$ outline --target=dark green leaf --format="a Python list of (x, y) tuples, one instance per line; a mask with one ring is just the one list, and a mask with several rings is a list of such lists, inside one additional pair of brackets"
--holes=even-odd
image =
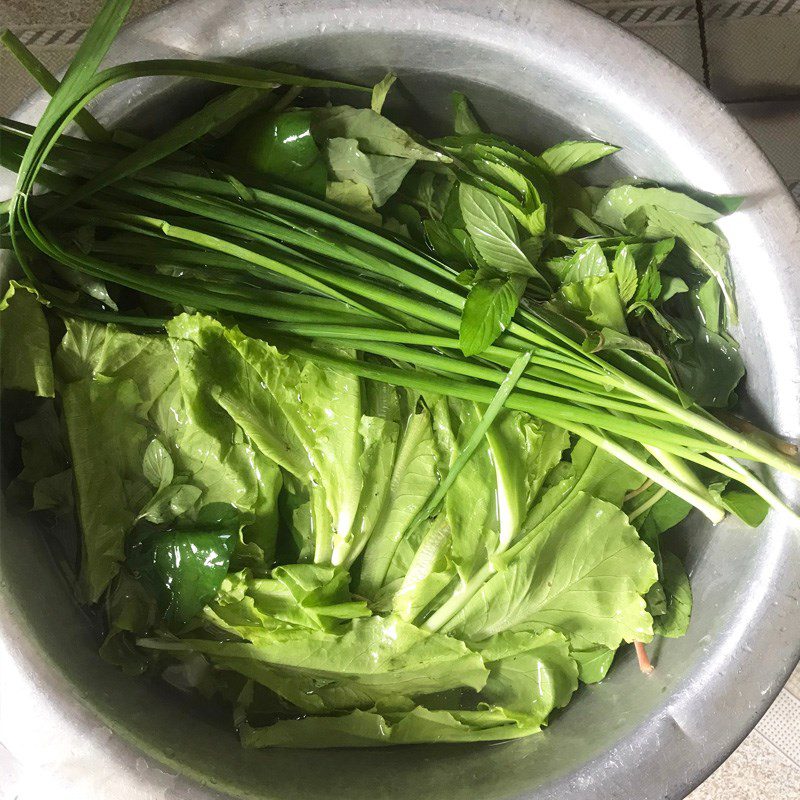
[(657, 267), (650, 262), (643, 274), (639, 278), (638, 285), (633, 299), (635, 303), (656, 301), (660, 297), (662, 286), (661, 277)]
[(710, 278), (693, 290), (690, 295), (694, 305), (694, 309), (701, 323), (712, 333), (718, 334), (722, 333), (722, 316), (721, 293), (719, 285), (714, 278)]
[(717, 233), (666, 209), (648, 205), (645, 209), (648, 222), (646, 231), (648, 238), (661, 239), (668, 236), (673, 236), (681, 241), (688, 252), (689, 258), (693, 266), (716, 280), (724, 298), (727, 311), (732, 322), (736, 322), (736, 310), (733, 285), (728, 260), (726, 243)]
[(730, 340), (712, 332), (696, 322), (671, 320), (675, 327), (686, 338), (672, 342), (666, 339), (662, 344), (663, 353), (673, 368), (681, 386), (701, 405), (707, 407), (728, 407), (732, 394), (745, 373), (744, 365), (736, 345)]
[(424, 220), (423, 225), (427, 241), (432, 250), (446, 263), (453, 266), (470, 264), (469, 257), (462, 244), (452, 231), (443, 223), (432, 219)]
[(518, 230), (513, 216), (499, 199), (487, 192), (463, 183), (459, 187), (459, 197), (461, 210), (467, 230), (481, 255), (489, 266), (506, 273), (514, 273), (534, 278), (540, 283), (544, 282), (536, 269), (521, 250)]

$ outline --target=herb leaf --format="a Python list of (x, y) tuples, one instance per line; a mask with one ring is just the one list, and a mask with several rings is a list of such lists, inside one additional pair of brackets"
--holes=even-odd
[(522, 251), (516, 223), (513, 216), (502, 202), (490, 193), (463, 183), (459, 187), (459, 203), (466, 228), (478, 251), (488, 265), (502, 272), (522, 275), (534, 278), (537, 284), (544, 284), (544, 280)]
[(583, 141), (565, 141), (551, 147), (542, 153), (541, 158), (556, 175), (561, 175), (575, 169), (583, 167), (613, 153), (617, 152), (620, 148), (603, 142)]
[(623, 303), (626, 304), (632, 300), (636, 292), (638, 285), (638, 275), (636, 267), (636, 263), (629, 247), (623, 244), (617, 250), (612, 265), (612, 272), (616, 276), (619, 288), (620, 296)]
[(457, 134), (463, 134), (480, 133), (482, 130), (473, 113), (468, 100), (465, 95), (460, 92), (454, 91), (451, 95), (451, 100), (454, 116), (454, 132)]
[(378, 114), (381, 114), (386, 98), (390, 89), (397, 79), (397, 76), (390, 72), (379, 82), (372, 88), (371, 103), (371, 110)]
[(470, 290), (462, 315), (459, 332), (459, 344), (465, 356), (470, 356), (483, 352), (506, 328), (513, 317), (526, 283), (526, 279), (518, 274), (505, 277), (478, 280)]

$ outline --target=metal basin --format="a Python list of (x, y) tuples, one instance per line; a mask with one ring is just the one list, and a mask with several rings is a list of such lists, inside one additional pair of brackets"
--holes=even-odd
[[(800, 538), (774, 513), (757, 533), (728, 520), (715, 530), (693, 515), (679, 535), (689, 565), (696, 601), (689, 636), (660, 645), (655, 675), (644, 679), (626, 651), (605, 683), (584, 689), (539, 737), (491, 746), (433, 746), (363, 751), (243, 751), (227, 720), (208, 716), (167, 688), (123, 677), (98, 659), (96, 638), (55, 567), (42, 535), (27, 520), (3, 518), (1, 614), (6, 744), (4, 774), (24, 778), (24, 786), (60, 787), (57, 796), (82, 798), (320, 798), (464, 798), (548, 800), (682, 797), (710, 773), (752, 728), (796, 664), (800, 648)], [(527, 145), (545, 144), (574, 135), (610, 140), (625, 148), (602, 178), (633, 174), (713, 192), (748, 196), (745, 207), (722, 225), (730, 241), (741, 311), (740, 340), (749, 372), (744, 400), (749, 414), (788, 436), (800, 435), (800, 215), (765, 158), (723, 108), (675, 66), (627, 34), (582, 9), (559, 0), (354, 2), (326, 0), (266, 3), (261, 0), (198, 0), (177, 3), (129, 27), (111, 53), (114, 61), (156, 56), (234, 56), (288, 60), (344, 78), (372, 81), (393, 67), (403, 79), (393, 110), (429, 130), (447, 131), (449, 89), (465, 90), (494, 130)], [(125, 117), (144, 125), (160, 122), (169, 111), (151, 109), (168, 93), (170, 110), (198, 102), (197, 89), (152, 82), (126, 84), (101, 100), (96, 112), (106, 121)], [(44, 105), (38, 95), (20, 113), (33, 120)], [(797, 488), (785, 483), (781, 490), (797, 506)]]

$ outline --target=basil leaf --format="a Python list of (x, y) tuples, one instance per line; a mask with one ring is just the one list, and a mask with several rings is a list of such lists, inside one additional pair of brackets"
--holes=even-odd
[(521, 276), (510, 276), (503, 278), (481, 279), (472, 286), (462, 313), (459, 335), (459, 344), (464, 354), (468, 356), (483, 352), (507, 327), (514, 315), (525, 285), (525, 278)]
[(382, 80), (373, 87), (371, 98), (371, 110), (380, 115), (388, 93), (394, 83), (398, 77), (392, 73), (388, 73)]
[(502, 201), (487, 192), (463, 183), (459, 187), (459, 200), (462, 214), (466, 228), (478, 251), (488, 265), (506, 273), (518, 274), (534, 278), (538, 284), (547, 284), (522, 251), (516, 224), (512, 215)]
[(481, 133), (481, 128), (472, 111), (469, 102), (464, 94), (454, 91), (451, 95), (451, 100), (454, 116), (454, 133), (459, 134)]
[(542, 153), (541, 158), (556, 175), (560, 175), (575, 169), (583, 167), (617, 151), (621, 148), (603, 142), (581, 141), (565, 141), (551, 147)]
[(694, 200), (686, 195), (663, 188), (646, 188), (630, 185), (623, 185), (608, 190), (597, 205), (594, 215), (596, 220), (617, 230), (626, 231), (625, 218), (641, 209), (654, 207), (678, 215), (686, 220), (701, 224), (712, 223), (721, 217), (720, 213)]
[(623, 303), (626, 304), (632, 300), (637, 290), (639, 280), (635, 261), (628, 245), (622, 244), (617, 249), (612, 265), (612, 272), (616, 276), (619, 288), (620, 296)]

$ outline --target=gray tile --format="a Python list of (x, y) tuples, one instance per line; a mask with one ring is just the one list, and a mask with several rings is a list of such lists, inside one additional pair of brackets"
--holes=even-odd
[(800, 796), (800, 771), (792, 761), (760, 733), (756, 729), (711, 777), (689, 796), (688, 800), (781, 800)]
[(733, 103), (728, 105), (729, 110), (734, 113), (742, 124), (765, 153), (781, 176), (790, 184), (800, 180), (800, 99), (793, 101), (765, 101), (746, 103)]
[(728, 101), (782, 97), (800, 94), (800, 0), (703, 0), (711, 88), (719, 98)]

